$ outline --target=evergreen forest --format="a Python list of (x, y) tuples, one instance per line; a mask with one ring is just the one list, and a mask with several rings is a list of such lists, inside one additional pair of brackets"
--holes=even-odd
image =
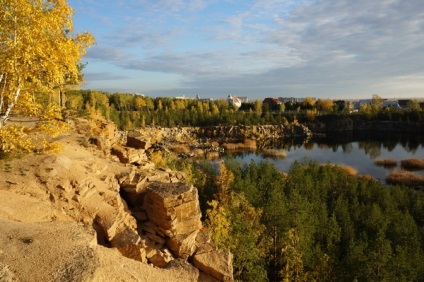
[(287, 175), (281, 172), (268, 162), (254, 163), (244, 165), (230, 159), (217, 166), (207, 162), (194, 165), (191, 170), (195, 184), (198, 188), (202, 211), (208, 227), (212, 231), (213, 239), (219, 246), (229, 248), (234, 254), (234, 277), (241, 281), (424, 281), (424, 192), (405, 187), (388, 186), (374, 180), (352, 176), (336, 166), (320, 165), (312, 161), (294, 162)]

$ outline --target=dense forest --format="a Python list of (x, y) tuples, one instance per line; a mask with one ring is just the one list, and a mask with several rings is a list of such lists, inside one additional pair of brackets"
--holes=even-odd
[[(165, 127), (184, 126), (231, 125), (286, 124), (294, 121), (305, 122), (312, 121), (319, 116), (334, 120), (340, 118), (340, 116), (349, 114), (346, 108), (339, 106), (331, 100), (320, 100), (315, 101), (308, 99), (300, 103), (287, 102), (280, 105), (271, 106), (258, 100), (251, 103), (243, 103), (240, 108), (231, 105), (225, 100), (206, 100), (144, 97), (139, 95), (119, 93), (111, 93), (87, 90), (68, 90), (66, 96), (66, 107), (68, 112), (89, 115), (101, 115), (113, 121), (122, 129), (126, 130), (149, 126), (161, 126)], [(363, 105), (358, 113), (354, 113), (356, 118), (402, 121), (421, 122), (424, 118), (424, 113), (418, 106), (410, 110), (396, 109), (389, 107), (383, 108), (377, 104)]]
[(199, 190), (202, 211), (215, 241), (219, 246), (228, 248), (235, 254), (235, 278), (244, 281), (423, 281), (424, 277), (424, 192), (405, 187), (387, 186), (373, 180), (355, 177), (347, 174), (344, 170), (335, 166), (320, 165), (312, 161), (294, 162), (288, 174), (281, 173), (271, 164), (267, 162), (256, 163), (252, 161), (249, 165), (243, 165), (230, 159), (217, 167), (208, 162), (203, 162), (192, 167), (190, 171), (196, 186)]

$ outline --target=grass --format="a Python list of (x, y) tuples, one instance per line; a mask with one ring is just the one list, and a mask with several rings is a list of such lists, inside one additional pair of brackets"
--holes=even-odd
[(358, 174), (358, 171), (353, 167), (347, 165), (333, 164), (320, 164), (323, 166), (335, 167), (340, 169), (347, 173), (348, 174), (354, 176)]
[(387, 168), (392, 168), (397, 166), (397, 160), (395, 159), (378, 159), (373, 162), (378, 166), (381, 166)]
[(255, 140), (247, 139), (243, 142), (245, 143), (226, 143), (222, 144), (222, 146), (225, 150), (232, 151), (241, 150), (252, 151), (256, 151), (257, 147), (256, 142)]
[(411, 170), (420, 170), (424, 169), (424, 159), (419, 159), (414, 158), (410, 159), (406, 159), (401, 161), (401, 165), (402, 169)]
[(284, 150), (272, 149), (263, 149), (262, 152), (263, 156), (268, 157), (276, 158), (280, 158), (282, 159), (286, 157), (286, 152)]
[(409, 186), (423, 186), (424, 184), (424, 176), (416, 174), (402, 170), (393, 170), (388, 176), (386, 180), (387, 184), (403, 184)]

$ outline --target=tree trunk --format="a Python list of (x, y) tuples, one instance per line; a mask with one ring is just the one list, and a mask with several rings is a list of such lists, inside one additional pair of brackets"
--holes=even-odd
[(0, 86), (4, 78), (4, 81), (0, 96), (0, 115), (3, 111), (4, 103), (4, 94), (6, 86), (6, 78), (4, 74), (1, 74), (0, 79)]
[(0, 129), (2, 128), (9, 117), (9, 116), (17, 101), (21, 91), (21, 89), (19, 85), (17, 89), (13, 99), (8, 105), (6, 112), (2, 115), (0, 117)]
[(64, 106), (64, 95), (63, 90), (60, 86), (59, 91), (59, 106), (62, 107)]

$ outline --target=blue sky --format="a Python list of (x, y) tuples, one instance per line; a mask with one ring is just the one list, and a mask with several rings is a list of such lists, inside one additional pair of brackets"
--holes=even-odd
[(246, 96), (253, 100), (268, 97), (369, 98), (374, 94), (387, 98), (424, 97), (424, 6), (421, 0), (238, 0), (131, 0), (121, 1), (73, 0), (68, 2), (75, 12), (74, 23), (76, 32), (88, 31), (95, 36), (97, 42), (84, 59), (88, 64), (84, 72), (86, 81), (82, 88), (116, 92), (141, 93), (153, 97), (166, 96), (170, 97), (183, 95), (193, 97), (198, 94), (202, 97), (223, 98), (229, 95)]

